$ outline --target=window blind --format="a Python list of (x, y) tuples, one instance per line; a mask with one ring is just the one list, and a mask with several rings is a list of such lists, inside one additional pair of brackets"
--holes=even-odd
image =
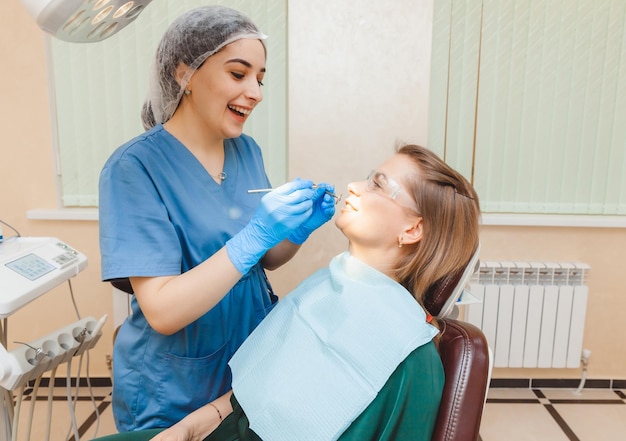
[(499, 213), (626, 215), (626, 2), (619, 0), (531, 0), (527, 1), (469, 0), (462, 2), (445, 0), (434, 2), (433, 50), (431, 78), (429, 145), (472, 181), (479, 194), (484, 212)]
[[(69, 43), (54, 39), (50, 41), (51, 85), (54, 113), (53, 117), (57, 135), (56, 146), (62, 205), (66, 207), (98, 206), (98, 179), (101, 168), (114, 149), (143, 131), (140, 118), (140, 110), (147, 91), (149, 74), (158, 42), (171, 21), (189, 9), (208, 4), (200, 0), (158, 0), (151, 3), (135, 21), (117, 34), (102, 42), (86, 44)], [(244, 132), (254, 137), (262, 148), (268, 174), (273, 183), (283, 183), (286, 177), (287, 109), (287, 53), (286, 0), (270, 0), (263, 2), (252, 0), (227, 0), (210, 2), (235, 8), (249, 16), (269, 38), (265, 42), (268, 49), (267, 70), (263, 89), (264, 99), (255, 110), (246, 124)]]

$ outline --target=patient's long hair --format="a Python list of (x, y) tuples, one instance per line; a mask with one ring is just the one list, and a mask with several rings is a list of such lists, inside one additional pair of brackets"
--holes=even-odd
[(396, 275), (401, 284), (412, 293), (418, 302), (423, 306), (423, 298), (428, 288), (438, 280), (466, 266), (479, 244), (479, 229), (480, 207), (478, 197), (473, 187), (466, 178), (452, 168), (431, 151), (418, 145), (403, 145), (398, 147), (397, 153), (409, 156), (416, 166), (416, 171), (404, 184), (417, 204), (417, 210), (423, 220), (423, 232), (422, 239), (412, 247), (411, 252), (400, 262)]

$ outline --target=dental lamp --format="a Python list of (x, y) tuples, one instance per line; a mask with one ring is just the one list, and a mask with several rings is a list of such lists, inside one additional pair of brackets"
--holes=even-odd
[(20, 0), (41, 29), (55, 37), (70, 42), (78, 42), (85, 43), (101, 41), (113, 35), (135, 20), (138, 16), (152, 0)]

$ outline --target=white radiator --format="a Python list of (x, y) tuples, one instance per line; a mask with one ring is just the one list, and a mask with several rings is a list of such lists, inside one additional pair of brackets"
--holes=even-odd
[(465, 319), (482, 329), (493, 351), (494, 367), (555, 368), (574, 368), (580, 366), (588, 291), (585, 280), (590, 266), (579, 263), (559, 263), (499, 262), (481, 262), (479, 271), (472, 278), (469, 291), (482, 302), (466, 305)]

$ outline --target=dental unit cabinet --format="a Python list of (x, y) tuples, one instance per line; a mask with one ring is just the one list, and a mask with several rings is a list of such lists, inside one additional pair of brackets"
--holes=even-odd
[[(12, 314), (64, 282), (77, 275), (87, 267), (87, 257), (77, 250), (57, 238), (51, 237), (12, 237), (0, 242), (0, 423), (0, 441), (7, 441), (12, 439), (17, 426), (15, 406), (22, 403), (14, 403), (13, 390), (23, 388), (31, 381), (40, 381), (43, 374), (55, 370), (61, 364), (70, 364), (73, 357), (81, 355), (95, 346), (99, 339), (106, 314), (99, 321), (91, 317), (86, 317), (30, 342), (20, 343), (16, 349), (8, 350), (7, 321)], [(19, 340), (18, 336), (11, 339)]]

